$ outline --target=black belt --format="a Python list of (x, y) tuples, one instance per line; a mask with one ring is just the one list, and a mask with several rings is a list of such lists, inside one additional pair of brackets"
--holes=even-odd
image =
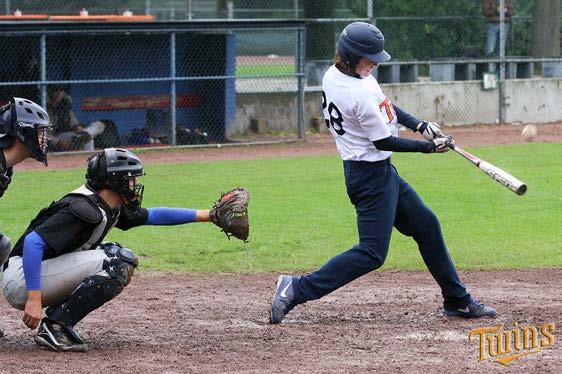
[(390, 165), (391, 163), (391, 157), (388, 157), (387, 159), (376, 161), (365, 161), (361, 160), (361, 161), (349, 160), (345, 160), (342, 162), (347, 163), (360, 163), (372, 165)]

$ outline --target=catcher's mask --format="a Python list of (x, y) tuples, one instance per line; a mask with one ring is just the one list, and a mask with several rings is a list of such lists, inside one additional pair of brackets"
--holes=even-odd
[(88, 159), (86, 178), (87, 183), (96, 190), (107, 188), (116, 192), (121, 196), (124, 201), (124, 205), (131, 211), (137, 211), (141, 206), (144, 189), (143, 185), (137, 182), (137, 177), (144, 176), (142, 161), (132, 152), (124, 149), (116, 148), (108, 148)]
[(38, 161), (42, 162), (47, 166), (47, 156), (49, 144), (51, 140), (53, 128), (49, 120), (49, 116), (45, 110), (37, 104), (27, 99), (13, 97), (7, 105), (0, 107), (0, 132), (7, 135), (1, 138), (0, 146), (6, 147), (16, 138), (26, 145), (32, 157)]

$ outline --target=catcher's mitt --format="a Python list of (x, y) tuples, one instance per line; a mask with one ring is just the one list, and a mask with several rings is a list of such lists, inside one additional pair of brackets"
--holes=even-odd
[(221, 193), (221, 196), (210, 210), (210, 216), (213, 223), (222, 229), (229, 239), (233, 236), (246, 242), (249, 235), (249, 224), (247, 211), (249, 199), (249, 192), (244, 188), (240, 187), (231, 190), (225, 193)]

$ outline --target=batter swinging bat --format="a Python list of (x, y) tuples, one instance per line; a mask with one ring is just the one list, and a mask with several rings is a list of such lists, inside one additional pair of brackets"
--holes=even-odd
[(452, 145), (450, 148), (471, 162), (486, 174), (495, 180), (514, 192), (518, 195), (524, 195), (527, 189), (526, 184), (505, 171), (492, 164), (480, 159), (477, 157), (466, 151), (457, 145)]

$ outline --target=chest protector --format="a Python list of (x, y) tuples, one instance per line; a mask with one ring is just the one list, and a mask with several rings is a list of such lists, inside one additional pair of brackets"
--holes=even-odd
[(95, 248), (103, 239), (106, 236), (110, 229), (114, 227), (117, 222), (119, 217), (119, 213), (114, 217), (108, 217), (107, 213), (93, 197), (96, 194), (83, 185), (66, 196), (83, 196), (88, 199), (75, 199), (71, 202), (69, 207), (71, 212), (76, 216), (84, 221), (94, 224), (97, 223), (97, 225), (88, 239), (77, 249), (88, 250)]
[(97, 247), (110, 230), (117, 222), (119, 217), (119, 213), (113, 216), (104, 209), (101, 204), (95, 197), (95, 193), (90, 190), (83, 185), (77, 189), (71, 192), (58, 201), (54, 202), (48, 207), (43, 209), (31, 223), (22, 238), (52, 216), (58, 211), (68, 205), (70, 212), (79, 219), (85, 222), (96, 225), (89, 236), (83, 243), (72, 250), (89, 250)]

